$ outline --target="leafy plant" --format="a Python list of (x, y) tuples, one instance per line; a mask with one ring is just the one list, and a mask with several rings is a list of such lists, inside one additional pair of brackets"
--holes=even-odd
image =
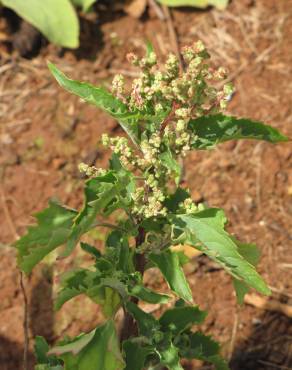
[(157, 0), (161, 3), (171, 7), (188, 6), (196, 7), (201, 8), (205, 8), (209, 6), (213, 6), (221, 10), (225, 9), (227, 7), (229, 0)]
[(77, 15), (72, 4), (83, 9), (86, 12), (96, 0), (24, 0), (0, 0), (0, 4), (15, 11), (19, 16), (29, 22), (48, 38), (48, 40), (55, 44), (70, 48), (77, 48), (79, 45), (79, 23)]
[[(119, 122), (126, 135), (122, 137), (102, 136), (102, 143), (113, 151), (108, 170), (80, 164), (80, 170), (88, 176), (85, 186), (85, 198), (83, 207), (79, 212), (51, 201), (48, 208), (36, 215), (37, 225), (29, 227), (27, 234), (16, 243), (19, 267), (28, 274), (50, 252), (65, 244), (65, 248), (60, 252), (63, 257), (69, 255), (78, 244), (92, 259), (92, 267), (69, 271), (63, 276), (59, 293), (55, 303), (56, 310), (71, 299), (82, 294), (99, 304), (105, 317), (105, 322), (90, 332), (62, 342), (50, 349), (43, 338), (36, 339), (37, 369), (103, 370), (182, 369), (180, 358), (197, 359), (213, 363), (218, 370), (228, 369), (227, 363), (220, 356), (218, 344), (198, 330), (197, 326), (203, 322), (206, 313), (193, 304), (192, 293), (182, 267), (187, 257), (172, 249), (173, 245), (186, 244), (199, 250), (223, 267), (232, 277), (239, 302), (243, 301), (244, 294), (251, 288), (268, 295), (270, 290), (257, 272), (258, 252), (255, 245), (240, 242), (226, 231), (227, 220), (223, 210), (193, 203), (189, 191), (180, 185), (181, 169), (178, 160), (192, 150), (207, 150), (226, 140), (249, 139), (265, 140), (274, 143), (288, 140), (280, 132), (262, 123), (223, 115), (219, 110), (225, 108), (233, 88), (229, 83), (217, 90), (215, 82), (226, 77), (225, 68), (211, 69), (207, 62), (209, 56), (202, 42), (183, 48), (182, 54), (187, 67), (185, 72), (180, 71), (178, 60), (172, 53), (162, 67), (157, 63), (156, 56), (149, 45), (146, 57), (140, 59), (134, 54), (127, 55), (130, 62), (141, 68), (141, 76), (133, 81), (131, 92), (126, 93), (122, 75), (114, 77), (111, 93), (100, 87), (69, 79), (51, 63), (49, 69), (61, 86), (88, 102), (106, 111)], [(143, 275), (146, 270), (154, 267), (160, 270), (171, 292), (157, 292), (143, 284)], [(85, 233), (100, 226), (110, 227), (103, 254), (92, 245), (81, 241)], [(175, 299), (174, 306), (163, 311), (159, 318), (147, 313), (140, 307), (139, 300), (162, 305)], [(114, 323), (116, 313), (121, 308), (125, 312), (121, 332), (117, 333)], [(108, 223), (105, 219), (117, 210), (125, 215), (113, 224)]]

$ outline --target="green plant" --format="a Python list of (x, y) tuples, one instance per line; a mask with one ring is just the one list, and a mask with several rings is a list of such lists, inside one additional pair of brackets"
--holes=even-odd
[(229, 0), (157, 0), (161, 3), (171, 7), (188, 6), (196, 7), (201, 8), (205, 8), (209, 6), (213, 6), (221, 10), (225, 9), (227, 7)]
[[(155, 53), (149, 45), (146, 57), (141, 59), (130, 53), (127, 58), (135, 65), (141, 67), (141, 77), (134, 80), (129, 95), (125, 92), (123, 76), (119, 75), (114, 78), (111, 93), (102, 88), (69, 79), (52, 64), (48, 66), (60, 85), (84, 100), (106, 111), (120, 123), (128, 137), (110, 137), (104, 133), (102, 143), (113, 151), (108, 170), (80, 164), (80, 170), (89, 177), (85, 184), (85, 199), (83, 208), (79, 212), (51, 201), (49, 207), (36, 215), (37, 225), (29, 227), (27, 234), (17, 241), (18, 263), (22, 271), (29, 274), (37, 263), (58, 247), (65, 244), (60, 256), (68, 256), (87, 232), (100, 226), (111, 229), (106, 239), (103, 254), (93, 246), (81, 241), (79, 246), (92, 256), (93, 263), (91, 268), (82, 268), (67, 272), (63, 278), (60, 290), (55, 303), (56, 309), (77, 295), (84, 294), (100, 305), (106, 321), (90, 332), (62, 342), (50, 349), (43, 338), (36, 338), (37, 369), (103, 370), (182, 369), (180, 358), (195, 358), (213, 363), (219, 370), (227, 369), (227, 363), (220, 357), (218, 344), (198, 330), (195, 326), (202, 323), (207, 314), (193, 304), (193, 297), (182, 267), (187, 260), (183, 253), (175, 251), (170, 247), (179, 244), (186, 244), (198, 249), (222, 266), (232, 277), (239, 302), (243, 301), (244, 295), (251, 287), (264, 294), (269, 294), (270, 290), (255, 269), (259, 256), (255, 245), (240, 242), (225, 230), (227, 221), (223, 210), (194, 203), (188, 191), (180, 186), (181, 170), (178, 160), (192, 150), (203, 150), (210, 149), (223, 142), (236, 139), (255, 139), (264, 140), (274, 143), (288, 140), (276, 130), (259, 122), (222, 115), (219, 110), (224, 109), (233, 89), (229, 83), (217, 90), (215, 82), (226, 77), (226, 71), (222, 68), (214, 70), (206, 63), (209, 56), (203, 44), (198, 42), (191, 46), (183, 48), (182, 54), (187, 67), (185, 72), (180, 71), (178, 60), (173, 54), (169, 56), (164, 66), (158, 66)], [(158, 293), (143, 284), (143, 272), (152, 267), (159, 269), (169, 286), (171, 293)], [(140, 309), (139, 301), (162, 305), (175, 298), (174, 306), (165, 310), (159, 318)], [(121, 307), (124, 312), (122, 327), (118, 335), (114, 323), (115, 315)], [(119, 211), (119, 220), (113, 224), (104, 219)], [(125, 217), (120, 217), (121, 210)]]
[(80, 7), (86, 12), (96, 0), (0, 0), (0, 4), (15, 11), (19, 16), (29, 22), (48, 38), (48, 40), (55, 44), (70, 48), (77, 48), (79, 45), (79, 23), (77, 15), (73, 6)]

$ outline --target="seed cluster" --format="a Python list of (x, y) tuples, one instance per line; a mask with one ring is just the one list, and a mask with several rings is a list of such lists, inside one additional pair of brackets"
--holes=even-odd
[[(120, 75), (115, 76), (112, 83), (112, 93), (125, 103), (130, 111), (141, 113), (141, 117), (145, 117), (139, 121), (141, 134), (139, 149), (133, 148), (127, 139), (123, 137), (112, 138), (105, 134), (102, 138), (102, 143), (118, 155), (123, 165), (131, 171), (142, 173), (141, 181), (133, 195), (134, 207), (133, 211), (137, 216), (148, 217), (167, 214), (163, 203), (167, 194), (167, 184), (177, 176), (173, 167), (164, 161), (161, 156), (167, 150), (174, 162), (181, 156), (185, 156), (191, 148), (191, 142), (195, 141), (195, 135), (189, 128), (190, 120), (206, 115), (217, 113), (220, 109), (224, 109), (233, 92), (232, 84), (226, 84), (220, 89), (216, 88), (216, 81), (225, 79), (227, 75), (225, 68), (212, 69), (207, 62), (209, 55), (202, 42), (198, 41), (192, 45), (183, 48), (181, 53), (185, 64), (185, 71), (181, 70), (178, 59), (173, 53), (169, 55), (164, 65), (160, 66), (157, 62), (156, 54), (152, 51), (143, 58), (139, 59), (134, 53), (128, 54), (128, 60), (134, 65), (139, 67), (141, 71), (139, 78), (134, 79), (130, 92), (126, 93), (124, 77)], [(193, 212), (196, 208), (191, 199), (187, 199), (181, 206), (185, 212)], [(91, 172), (88, 168), (85, 172)]]

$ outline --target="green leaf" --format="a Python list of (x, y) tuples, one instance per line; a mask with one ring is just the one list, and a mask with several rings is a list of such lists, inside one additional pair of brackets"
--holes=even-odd
[(276, 129), (257, 121), (253, 121), (249, 119), (232, 117), (233, 116), (226, 116), (222, 114), (215, 114), (217, 115), (203, 116), (189, 122), (189, 129), (191, 129), (194, 135), (193, 138), (192, 147), (196, 149), (208, 149), (213, 147), (220, 143), (230, 140), (239, 139), (249, 139), (264, 140), (273, 143), (289, 141), (287, 137), (283, 135)]
[(167, 147), (166, 151), (165, 151), (159, 155), (159, 158), (164, 167), (165, 167), (173, 173), (175, 174), (175, 183), (178, 185), (180, 181), (181, 175), (181, 171), (182, 171), (181, 167), (178, 163), (176, 159), (174, 158), (172, 153), (169, 147)]
[[(270, 294), (270, 290), (256, 271), (253, 265), (248, 262), (240, 253), (236, 244), (233, 239), (224, 229), (226, 218), (223, 211), (218, 209), (207, 209), (197, 213), (185, 215), (175, 215), (170, 218), (174, 228), (177, 228), (181, 234), (179, 241), (192, 245), (206, 254), (222, 266), (234, 277), (259, 291), (264, 294)], [(178, 241), (174, 240), (175, 245)]]
[(88, 286), (97, 284), (100, 280), (95, 272), (84, 269), (79, 269), (77, 270), (72, 270), (67, 272), (63, 275), (61, 279), (61, 283), (62, 289), (58, 292), (57, 297), (55, 301), (55, 309), (58, 310), (63, 306), (63, 304), (74, 297), (87, 292)]
[(38, 363), (37, 367), (36, 365), (36, 370), (58, 370), (63, 369), (62, 363), (60, 359), (59, 361), (56, 356), (48, 356), (47, 353), (49, 350), (49, 346), (45, 339), (44, 338), (40, 336), (36, 336), (35, 341), (34, 347), (36, 359)]
[(110, 114), (113, 118), (117, 119), (122, 127), (136, 145), (138, 144), (138, 120), (140, 116), (140, 113), (133, 112), (129, 112), (127, 106), (123, 102), (101, 87), (96, 87), (90, 84), (83, 82), (81, 82), (67, 78), (56, 66), (51, 63), (47, 63), (51, 72), (57, 81), (63, 88), (79, 97), (89, 103), (94, 105)]
[(227, 7), (229, 0), (157, 0), (161, 3), (167, 5), (171, 7), (188, 6), (196, 7), (201, 8), (205, 8), (209, 6), (214, 6), (220, 10), (224, 10)]
[(126, 235), (122, 231), (118, 230), (113, 230), (108, 236), (106, 243), (106, 252), (107, 258), (111, 260), (111, 262), (115, 265), (117, 270), (122, 271), (126, 273), (129, 273), (134, 271), (132, 251), (130, 251), (128, 240)]
[(101, 305), (103, 314), (107, 317), (112, 317), (120, 306), (122, 301), (126, 299), (127, 295), (126, 286), (116, 278), (111, 270), (105, 270), (102, 276), (100, 271), (95, 272), (90, 270), (80, 269), (75, 271), (71, 271), (64, 274), (61, 282), (62, 288), (58, 293), (55, 303), (55, 309), (60, 309), (65, 302), (81, 294), (85, 294), (96, 303)]
[[(259, 261), (260, 255), (260, 253), (256, 245), (254, 244), (241, 243), (235, 239), (233, 239), (236, 244), (238, 248), (238, 252), (251, 264), (256, 267)], [(249, 290), (250, 290), (248, 285), (247, 285), (243, 282), (237, 279), (233, 278), (233, 283), (237, 298), (237, 300), (239, 304), (243, 304), (245, 294), (247, 294)]]
[(180, 297), (187, 301), (192, 301), (192, 294), (183, 271), (180, 265), (179, 258), (177, 254), (168, 249), (163, 251), (159, 254), (155, 254), (153, 253), (149, 255), (149, 259), (159, 268), (169, 285), (172, 290)]
[(20, 268), (27, 274), (31, 272), (34, 266), (53, 250), (59, 246), (65, 243), (71, 231), (73, 220), (76, 216), (77, 212), (71, 209), (65, 208), (55, 202), (51, 201), (48, 208), (36, 214), (35, 216), (38, 222), (37, 226), (30, 226), (26, 235), (25, 235), (15, 243), (15, 245), (18, 251), (18, 263)]
[(88, 12), (88, 11), (92, 5), (97, 1), (95, 0), (71, 0), (74, 6), (82, 8), (83, 12)]
[(175, 307), (164, 312), (162, 316), (160, 317), (159, 322), (162, 328), (162, 330), (167, 331), (169, 330), (177, 334), (185, 330), (195, 324), (201, 324), (204, 320), (207, 314), (206, 312), (202, 311), (196, 306), (185, 306), (183, 307)]
[(172, 213), (176, 213), (179, 209), (179, 207), (180, 203), (181, 203), (185, 202), (183, 201), (190, 197), (190, 195), (186, 190), (181, 188), (177, 188), (177, 190), (172, 194), (168, 196), (164, 202), (165, 207)]
[(159, 329), (159, 324), (157, 320), (151, 315), (145, 312), (141, 309), (135, 304), (133, 302), (129, 301), (130, 302), (127, 302), (125, 306), (127, 311), (133, 316), (136, 321), (138, 325), (140, 335), (145, 336), (152, 339), (152, 335)]
[(132, 177), (125, 178), (125, 177), (120, 178), (115, 171), (110, 171), (103, 176), (98, 176), (87, 181), (85, 187), (85, 200), (83, 208), (76, 218), (68, 241), (66, 251), (62, 254), (65, 256), (70, 254), (72, 250), (76, 245), (81, 236), (95, 226), (97, 214), (105, 216), (110, 214), (118, 208), (127, 209), (131, 201), (129, 191), (125, 192), (125, 188), (129, 185), (131, 190), (133, 188)]
[(149, 303), (158, 304), (158, 303), (163, 304), (168, 302), (170, 298), (168, 295), (158, 293), (141, 285), (136, 284), (136, 285), (129, 289), (129, 294), (132, 296), (139, 298), (139, 299)]
[(96, 248), (87, 243), (81, 242), (80, 245), (82, 250), (83, 250), (87, 253), (94, 257), (95, 259), (99, 259), (101, 256), (101, 252)]
[(73, 6), (69, 0), (10, 0), (1, 0), (3, 5), (13, 10), (22, 18), (29, 22), (48, 38), (48, 40), (55, 44), (70, 48), (77, 48), (79, 45), (79, 22)]
[(54, 354), (62, 358), (65, 364), (65, 370), (123, 370), (125, 365), (119, 348), (119, 343), (113, 321), (110, 320), (103, 325), (98, 327), (90, 333), (81, 335), (70, 343), (62, 345), (56, 346), (49, 351), (49, 354)]
[(170, 370), (183, 370), (183, 369), (180, 363), (178, 348), (176, 347), (171, 343), (165, 348), (160, 350), (159, 349), (160, 359), (160, 363), (166, 366)]
[(226, 363), (224, 359), (219, 355), (220, 348), (217, 342), (213, 341), (211, 337), (207, 336), (200, 332), (192, 333), (188, 336), (187, 345), (185, 341), (177, 344), (179, 348), (179, 353), (181, 357), (189, 359), (198, 359), (204, 361), (210, 362), (214, 364), (217, 370), (228, 370), (229, 368)]
[(144, 368), (145, 361), (148, 355), (153, 352), (153, 348), (149, 346), (143, 346), (139, 343), (138, 343), (133, 340), (128, 340), (123, 342), (123, 350), (125, 353), (125, 359), (126, 365), (125, 370), (143, 370)]

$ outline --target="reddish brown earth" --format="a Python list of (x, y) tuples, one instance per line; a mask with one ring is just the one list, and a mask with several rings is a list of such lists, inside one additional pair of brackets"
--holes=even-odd
[[(139, 21), (114, 10), (99, 12), (98, 23), (91, 19), (83, 20), (81, 48), (75, 52), (62, 51), (51, 45), (43, 46), (40, 55), (31, 60), (21, 59), (9, 50), (9, 36), (0, 45), (0, 186), (0, 264), (0, 370), (21, 369), (23, 345), (23, 298), (20, 290), (14, 250), (9, 247), (17, 236), (23, 233), (27, 225), (33, 222), (32, 213), (43, 208), (50, 197), (57, 197), (64, 203), (77, 208), (82, 204), (82, 180), (77, 170), (77, 164), (82, 161), (100, 166), (105, 165), (108, 156), (99, 144), (101, 133), (105, 131), (115, 134), (120, 132), (115, 122), (93, 107), (86, 105), (60, 89), (47, 71), (46, 60), (51, 60), (72, 77), (108, 86), (114, 73), (126, 71), (130, 79), (135, 73), (124, 59), (129, 51), (143, 52), (145, 39), (151, 40), (162, 58), (172, 48), (166, 24), (158, 19), (152, 10)], [(292, 171), (292, 157), (291, 144), (275, 145), (259, 142), (229, 142), (210, 152), (191, 153), (186, 161), (186, 181), (195, 200), (224, 208), (230, 220), (230, 230), (244, 241), (257, 243), (263, 253), (259, 269), (273, 290), (272, 299), (292, 306)], [(274, 125), (292, 138), (291, 78), (292, 66), (292, 0), (241, 1), (234, 0), (224, 13), (215, 10), (197, 11), (189, 9), (175, 10), (173, 14), (180, 46), (201, 38), (209, 48), (215, 64), (227, 66), (237, 90), (229, 108), (229, 113), (264, 121)], [(200, 256), (187, 267), (195, 301), (210, 313), (203, 328), (206, 333), (212, 333), (222, 344), (223, 355), (231, 359), (231, 370), (259, 370), (292, 369), (292, 321), (284, 315), (246, 305), (237, 307), (229, 276)], [(26, 283), (29, 298), (30, 336), (43, 335), (52, 343), (65, 333), (71, 335), (90, 330), (101, 318), (95, 307), (81, 297), (55, 314), (52, 308), (52, 297), (55, 291), (54, 280), (59, 273), (85, 259), (79, 252), (72, 257), (53, 266), (47, 264), (37, 269)], [(185, 364), (185, 369), (208, 369), (207, 364)], [(155, 287), (161, 286), (161, 277), (157, 276), (148, 283)], [(99, 245), (105, 234), (100, 233), (90, 237)], [(5, 34), (5, 22), (0, 20), (1, 35)], [(34, 360), (30, 351), (31, 369)]]

